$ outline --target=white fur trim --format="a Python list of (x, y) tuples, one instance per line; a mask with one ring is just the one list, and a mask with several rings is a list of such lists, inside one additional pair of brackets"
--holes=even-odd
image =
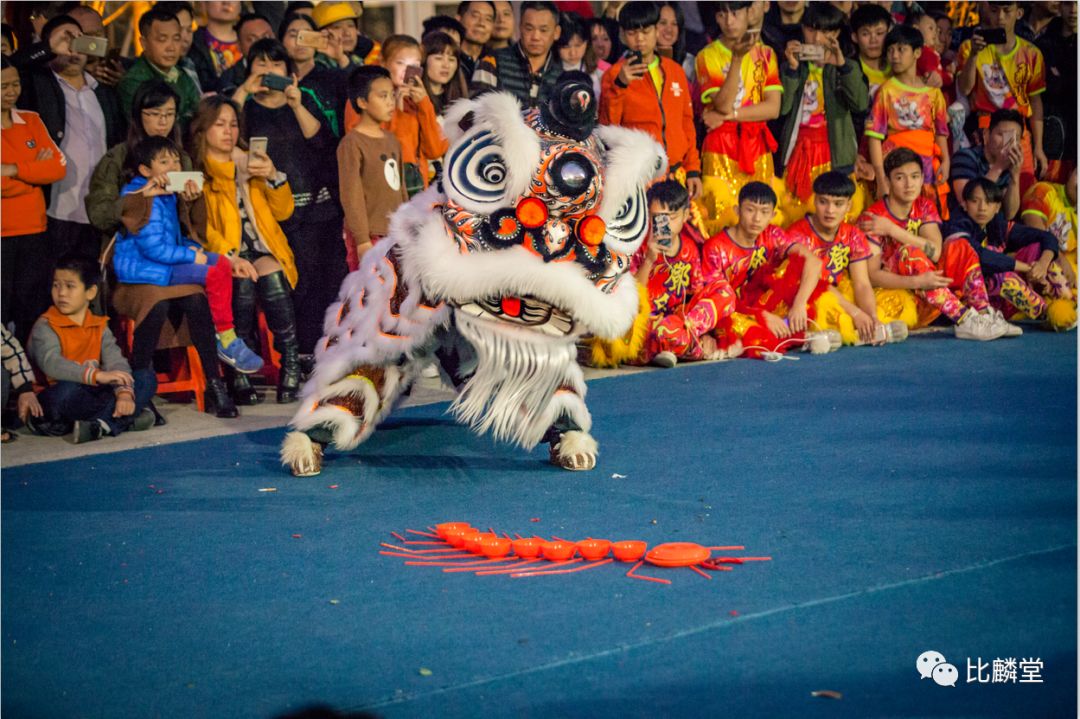
[(318, 460), (318, 453), (313, 441), (305, 433), (294, 431), (286, 434), (280, 450), (280, 458), (281, 464), (289, 468), (295, 473), (299, 471), (303, 472), (306, 468), (314, 467)]
[[(598, 450), (598, 444), (594, 438), (586, 432), (576, 431), (567, 431), (560, 436), (558, 447), (558, 456), (560, 460), (560, 465), (568, 469), (574, 469), (589, 470), (595, 467)], [(585, 455), (588, 459), (583, 467), (572, 467), (572, 460), (579, 455)]]

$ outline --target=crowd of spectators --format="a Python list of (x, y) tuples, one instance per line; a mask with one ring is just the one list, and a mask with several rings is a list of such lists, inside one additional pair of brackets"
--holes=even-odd
[(272, 375), (277, 403), (295, 402), (341, 279), (386, 232), (390, 212), (437, 179), (447, 144), (440, 122), (453, 102), (493, 90), (510, 92), (525, 109), (544, 103), (564, 71), (582, 72), (592, 78), (601, 122), (646, 131), (668, 152), (668, 178), (650, 190), (651, 232), (631, 267), (647, 294), (645, 344), (626, 358), (594, 345), (594, 362), (672, 365), (682, 360), (744, 356), (776, 359), (785, 349), (887, 344), (933, 322), (955, 324), (957, 337), (984, 340), (1019, 334), (1021, 318), (1066, 331), (1076, 323), (1076, 2), (977, 2), (975, 22), (956, 22), (945, 2), (461, 2), (455, 14), (429, 17), (418, 36), (366, 37), (362, 31), (362, 2), (157, 2), (137, 18), (138, 57), (108, 46), (103, 18), (91, 6), (68, 2), (25, 3), (18, 32), (4, 24), (0, 103), (2, 130), (2, 289), (4, 426), (87, 441), (165, 422), (152, 403), (158, 347), (192, 343), (205, 375), (208, 410), (223, 418), (264, 399), (251, 379)]

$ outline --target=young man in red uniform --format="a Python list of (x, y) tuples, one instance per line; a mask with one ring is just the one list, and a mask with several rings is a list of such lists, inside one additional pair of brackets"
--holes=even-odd
[(780, 227), (770, 224), (776, 210), (777, 196), (765, 182), (750, 182), (743, 187), (738, 196), (738, 224), (725, 229), (707, 242), (703, 250), (703, 268), (706, 279), (725, 277), (737, 296), (736, 309), (728, 328), (718, 328), (717, 333), (719, 347), (725, 347), (740, 338), (747, 356), (760, 358), (763, 352), (782, 352), (787, 348), (803, 344), (814, 301), (828, 287), (821, 279), (823, 263), (806, 246), (794, 241)]
[(956, 324), (955, 333), (958, 338), (984, 341), (996, 339), (1008, 333), (1011, 327), (990, 305), (977, 254), (966, 241), (955, 240), (943, 242), (940, 229), (941, 219), (933, 203), (922, 196), (923, 177), (921, 156), (907, 148), (897, 148), (887, 155), (883, 163), (890, 194), (868, 208), (857, 224), (871, 239), (871, 256), (868, 269), (872, 283), (877, 287), (913, 290), (919, 301), (919, 325), (925, 326), (942, 313)]

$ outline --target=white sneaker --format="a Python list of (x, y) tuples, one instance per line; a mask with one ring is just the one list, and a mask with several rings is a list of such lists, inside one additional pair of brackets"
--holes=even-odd
[(994, 340), (1003, 336), (1007, 329), (988, 315), (984, 315), (973, 310), (969, 310), (955, 327), (954, 331), (956, 338), (961, 339), (984, 341)]
[[(879, 324), (876, 330), (874, 340), (876, 342), (883, 342), (888, 344), (902, 342), (908, 338), (909, 334), (909, 329), (906, 323), (901, 320), (895, 320), (885, 324)], [(864, 346), (868, 344), (860, 339), (857, 341), (855, 346)]]
[(663, 368), (672, 368), (676, 366), (678, 361), (676, 355), (669, 351), (664, 351), (657, 354), (651, 361), (652, 365)]
[(1004, 337), (1014, 337), (1023, 335), (1023, 330), (1020, 326), (1008, 322), (1001, 311), (995, 308), (991, 308), (987, 310), (987, 315), (991, 317), (993, 321), (1005, 328)]

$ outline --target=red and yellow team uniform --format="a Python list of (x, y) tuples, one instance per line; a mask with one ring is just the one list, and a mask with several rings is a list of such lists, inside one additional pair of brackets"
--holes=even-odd
[[(649, 327), (647, 338), (638, 362), (645, 364), (661, 352), (668, 351), (682, 359), (693, 360), (704, 359), (704, 354), (700, 341), (702, 337), (713, 331), (731, 315), (735, 308), (735, 295), (725, 277), (718, 276), (706, 281), (702, 268), (701, 252), (696, 231), (687, 224), (679, 238), (680, 247), (675, 255), (658, 257), (650, 273), (647, 284), (650, 308)], [(631, 261), (631, 273), (635, 273), (644, 259), (646, 250), (644, 244)]]
[[(977, 66), (977, 80), (971, 96), (972, 111), (978, 116), (979, 128), (989, 128), (989, 115), (999, 109), (1014, 109), (1027, 119), (1032, 115), (1031, 98), (1046, 91), (1044, 59), (1040, 50), (1033, 44), (1017, 36), (1011, 52), (1000, 54), (996, 45), (988, 45), (973, 57), (971, 39), (964, 41), (958, 51), (958, 75), (969, 62), (975, 62)], [(1034, 164), (1029, 129), (1025, 128), (1023, 145), (1024, 159), (1022, 170), (1022, 187), (1028, 187), (1034, 179)]]
[[(900, 243), (892, 239), (868, 235), (872, 249), (880, 251), (882, 268), (897, 275), (914, 276), (940, 269), (951, 282), (947, 288), (914, 291), (918, 304), (918, 326), (926, 326), (942, 313), (954, 322), (959, 322), (970, 308), (981, 312), (989, 308), (989, 301), (978, 257), (971, 245), (964, 239), (956, 239), (944, 242), (940, 258), (936, 265), (920, 248)], [(920, 196), (915, 201), (907, 217), (900, 218), (892, 214), (884, 199), (867, 208), (864, 216), (877, 215), (887, 219), (898, 227), (916, 235), (924, 224), (941, 224), (941, 219), (932, 202)]]
[[(749, 181), (756, 180), (771, 184), (774, 176), (773, 152), (777, 149), (777, 142), (764, 122), (748, 122), (728, 121), (708, 132), (703, 140), (702, 155), (703, 203), (710, 231), (735, 223), (738, 191)], [(776, 55), (771, 48), (759, 42), (742, 59), (739, 68), (739, 88), (734, 105), (741, 108), (761, 103), (767, 92), (782, 92)], [(697, 96), (703, 106), (708, 107), (723, 86), (731, 65), (732, 52), (719, 40), (715, 40), (696, 56)]]
[[(849, 268), (857, 263), (866, 262), (872, 255), (866, 235), (854, 225), (842, 222), (833, 241), (825, 240), (816, 230), (807, 216), (787, 228), (788, 235), (810, 249), (823, 261), (823, 278), (834, 287), (850, 302), (855, 303), (854, 289), (850, 277)], [(859, 338), (852, 318), (842, 307), (832, 292), (824, 292), (816, 301), (816, 310), (818, 329), (837, 329), (846, 345), (856, 344)], [(877, 317), (884, 325), (898, 318), (913, 326), (917, 320), (917, 310), (912, 293), (901, 290), (879, 289), (875, 291)]]
[(1029, 215), (1037, 216), (1046, 223), (1046, 229), (1058, 239), (1060, 256), (1068, 260), (1075, 276), (1077, 268), (1077, 209), (1068, 201), (1065, 185), (1046, 182), (1040, 182), (1033, 185), (1024, 196), (1021, 205), (1021, 219)]
[[(707, 278), (725, 277), (736, 296), (735, 311), (727, 322), (716, 329), (718, 347), (725, 348), (741, 340), (747, 357), (760, 357), (763, 351), (783, 352), (788, 348), (798, 346), (804, 338), (803, 332), (781, 340), (768, 329), (762, 314), (766, 311), (785, 318), (799, 288), (804, 261), (802, 255), (790, 255), (795, 241), (782, 229), (771, 224), (756, 239), (753, 247), (747, 248), (736, 243), (726, 229), (708, 241), (702, 251), (703, 272)], [(813, 319), (814, 303), (828, 285), (821, 280), (808, 299), (808, 316)]]
[(947, 219), (947, 196), (949, 191), (947, 177), (938, 183), (937, 173), (941, 163), (941, 150), (935, 137), (949, 137), (947, 108), (944, 96), (939, 89), (930, 87), (911, 87), (894, 78), (890, 78), (879, 88), (866, 124), (865, 135), (882, 141), (882, 157), (898, 147), (906, 147), (920, 155), (923, 163), (924, 195), (935, 202), (941, 216)]

